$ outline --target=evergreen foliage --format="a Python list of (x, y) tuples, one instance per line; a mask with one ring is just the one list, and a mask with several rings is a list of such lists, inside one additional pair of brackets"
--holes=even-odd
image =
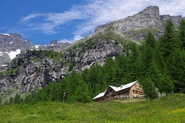
[(185, 20), (182, 20), (180, 24), (179, 33), (180, 31), (179, 37), (180, 35), (180, 41), (182, 42), (182, 46), (184, 50), (185, 48)]

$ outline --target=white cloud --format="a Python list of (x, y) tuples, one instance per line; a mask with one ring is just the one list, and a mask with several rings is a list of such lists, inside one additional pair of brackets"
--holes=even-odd
[(62, 43), (67, 42), (70, 43), (74, 41), (66, 39), (62, 39), (57, 42)]
[[(82, 17), (83, 17), (79, 11), (67, 11), (69, 12), (59, 13), (54, 13), (40, 14), (42, 13), (38, 14), (31, 14), (27, 16), (22, 18), (21, 21), (22, 23), (27, 25), (28, 26), (30, 30), (36, 30), (41, 31), (46, 34), (52, 34), (57, 33), (56, 28), (57, 27), (69, 21), (73, 20), (82, 19)], [(32, 22), (31, 20), (35, 18), (37, 17), (37, 18), (41, 17), (45, 17), (40, 21), (42, 22)]]
[(57, 42), (67, 42), (71, 43), (79, 40), (83, 38), (85, 38), (80, 35), (76, 35), (73, 37), (74, 38), (70, 40), (66, 39), (62, 39)]
[(31, 14), (27, 16), (22, 18), (21, 21), (26, 22), (36, 17), (42, 15), (40, 14)]
[[(60, 32), (58, 29), (58, 27), (68, 23), (69, 22), (75, 20), (81, 20), (74, 28), (73, 32), (71, 32), (74, 36), (72, 40), (68, 40), (68, 41), (72, 41), (76, 39), (78, 39), (76, 35), (78, 35), (80, 38), (87, 35), (87, 34), (92, 33), (97, 26), (104, 24), (108, 22), (123, 18), (127, 16), (131, 16), (135, 14), (150, 5), (160, 6), (160, 14), (181, 15), (185, 16), (185, 0), (105, 0), (86, 0), (86, 4), (80, 5), (76, 5), (72, 6), (70, 10), (60, 13), (48, 13), (40, 14), (42, 13), (35, 14), (31, 14), (21, 19), (21, 21), (28, 25), (30, 30), (35, 30), (40, 31), (46, 34), (52, 34)], [(37, 17), (45, 17), (43, 18), (42, 18), (41, 22), (32, 22), (32, 18), (33, 19)]]
[(82, 39), (83, 38), (85, 38), (80, 35), (75, 35), (73, 39), (73, 41), (76, 41)]

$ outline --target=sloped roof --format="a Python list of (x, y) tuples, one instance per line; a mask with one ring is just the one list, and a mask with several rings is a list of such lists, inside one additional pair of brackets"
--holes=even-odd
[[(110, 86), (108, 88), (110, 87), (116, 92), (126, 89), (131, 87), (136, 83), (139, 81), (135, 81), (130, 83), (129, 83), (125, 85), (121, 85), (120, 87)], [(93, 98), (93, 100), (98, 98), (103, 97), (108, 89), (105, 90), (105, 91), (99, 94)]]
[(103, 97), (106, 91), (101, 93), (100, 93), (96, 96), (93, 98), (93, 100), (98, 98)]
[(137, 81), (136, 81), (129, 83), (125, 85), (121, 85), (120, 87), (110, 86), (108, 87), (110, 87), (116, 92), (129, 88), (133, 86)]

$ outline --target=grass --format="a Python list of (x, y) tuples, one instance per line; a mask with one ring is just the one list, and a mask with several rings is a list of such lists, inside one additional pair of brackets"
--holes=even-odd
[(131, 101), (127, 101), (129, 102), (119, 100), (106, 102), (102, 103), (93, 103), (95, 102), (85, 104), (81, 103), (73, 103), (67, 104), (69, 103), (55, 102), (46, 102), (30, 103), (16, 104), (6, 105), (0, 106), (0, 123), (39, 123), (54, 122), (71, 123), (69, 122), (76, 123), (115, 123), (125, 123), (137, 123), (135, 122), (142, 123), (181, 123), (185, 122), (185, 94), (175, 94), (170, 96), (159, 99), (148, 101), (137, 101), (139, 102)]

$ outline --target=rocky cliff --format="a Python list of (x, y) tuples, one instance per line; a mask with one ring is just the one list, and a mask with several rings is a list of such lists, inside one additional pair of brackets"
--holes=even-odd
[(166, 20), (171, 20), (175, 26), (176, 28), (179, 24), (179, 23), (183, 18), (180, 16), (161, 15), (159, 13), (159, 8), (156, 6), (150, 6), (140, 12), (132, 16), (127, 17), (119, 20), (102, 25), (97, 27), (94, 33), (92, 36), (96, 35), (100, 35), (103, 33), (105, 33), (111, 31), (123, 37), (127, 37), (131, 39), (131, 40), (142, 41), (146, 35), (147, 32), (149, 31), (153, 32), (156, 37), (156, 38), (160, 37), (164, 29), (164, 27)]
[(1, 97), (8, 100), (10, 96), (11, 97), (18, 93), (23, 96), (37, 91), (41, 89), (51, 82), (57, 82), (68, 73), (73, 70), (80, 72), (91, 67), (93, 65), (97, 63), (102, 66), (106, 61), (109, 57), (113, 59), (118, 55), (123, 53), (124, 49), (122, 45), (116, 43), (115, 41), (107, 39), (91, 39), (87, 41), (77, 45), (71, 47), (71, 48), (67, 49), (62, 53), (55, 52), (51, 51), (44, 51), (38, 50), (23, 52), (16, 57), (9, 65), (6, 70), (2, 71), (0, 75), (0, 91)]
[(0, 51), (14, 51), (18, 49), (22, 50), (25, 49), (29, 49), (34, 48), (34, 47), (33, 43), (32, 45), (30, 41), (26, 40), (23, 39), (21, 35), (15, 34), (0, 34), (0, 45), (1, 43), (0, 47)]

